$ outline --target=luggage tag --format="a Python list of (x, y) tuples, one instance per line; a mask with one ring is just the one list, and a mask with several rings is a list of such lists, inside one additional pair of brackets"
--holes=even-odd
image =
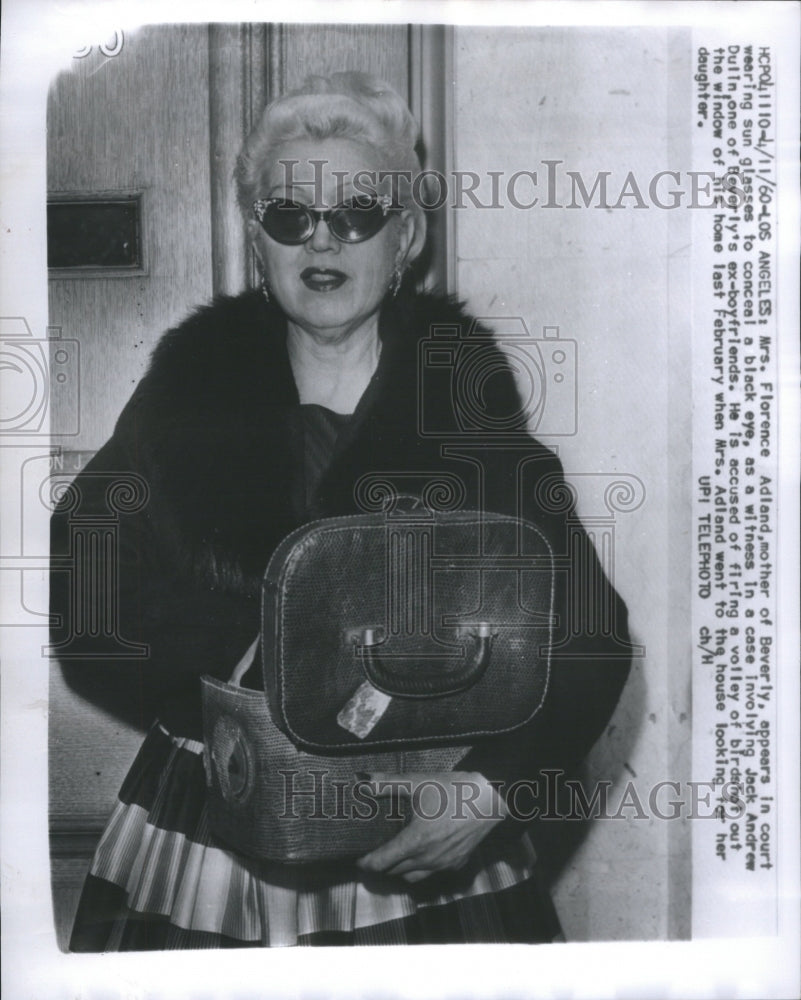
[[(338, 713), (337, 722), (339, 726), (362, 740), (369, 735), (385, 713), (392, 700), (391, 696), (373, 686), (368, 680), (364, 680)], [(352, 631), (348, 637), (353, 643), (368, 646), (380, 644), (376, 628)]]

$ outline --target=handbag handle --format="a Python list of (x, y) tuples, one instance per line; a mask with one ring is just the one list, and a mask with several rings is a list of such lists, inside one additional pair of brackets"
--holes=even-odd
[(243, 655), (233, 670), (229, 683), (233, 686), (239, 687), (243, 678), (253, 663), (254, 656), (260, 642), (261, 636), (259, 634)]
[(410, 674), (399, 670), (392, 665), (392, 660), (382, 661), (378, 648), (385, 640), (376, 640), (375, 629), (364, 629), (361, 633), (362, 656), (365, 673), (373, 686), (389, 695), (411, 698), (426, 698), (453, 695), (463, 691), (474, 685), (486, 671), (490, 663), (492, 642), (496, 635), (488, 623), (480, 623), (470, 635), (473, 641), (472, 650), (459, 669), (444, 673), (435, 669), (442, 664), (442, 658), (415, 657), (415, 663), (432, 663), (431, 671)]

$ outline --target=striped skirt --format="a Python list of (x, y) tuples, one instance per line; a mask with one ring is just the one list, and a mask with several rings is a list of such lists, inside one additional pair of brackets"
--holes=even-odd
[(157, 724), (146, 738), (119, 793), (119, 800), (98, 846), (79, 903), (69, 950), (87, 952), (259, 946), (506, 942), (537, 943), (561, 940), (561, 930), (549, 895), (538, 876), (533, 849), (527, 836), (493, 848), (481, 844), (465, 870), (433, 876), (411, 887), (396, 877), (367, 875), (349, 864), (285, 866), (249, 859), (224, 848), (210, 835), (201, 743), (172, 736)]

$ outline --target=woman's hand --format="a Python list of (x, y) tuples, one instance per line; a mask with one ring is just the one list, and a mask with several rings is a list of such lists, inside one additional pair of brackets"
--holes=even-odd
[(468, 772), (393, 774), (374, 772), (369, 776), (371, 793), (378, 796), (401, 795), (410, 800), (412, 817), (406, 827), (388, 842), (359, 859), (357, 864), (362, 870), (400, 876), (409, 883), (415, 883), (436, 872), (459, 869), (464, 866), (477, 846), (508, 813), (501, 797), (481, 774)]

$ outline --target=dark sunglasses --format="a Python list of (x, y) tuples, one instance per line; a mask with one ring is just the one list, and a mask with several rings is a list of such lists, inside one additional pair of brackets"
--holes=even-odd
[(343, 243), (360, 243), (373, 237), (385, 226), (390, 213), (401, 212), (400, 206), (393, 206), (389, 195), (376, 196), (357, 196), (332, 209), (317, 210), (284, 198), (258, 199), (253, 206), (254, 216), (268, 235), (277, 242), (286, 245), (301, 245), (312, 237), (320, 220), (325, 221), (335, 238)]

